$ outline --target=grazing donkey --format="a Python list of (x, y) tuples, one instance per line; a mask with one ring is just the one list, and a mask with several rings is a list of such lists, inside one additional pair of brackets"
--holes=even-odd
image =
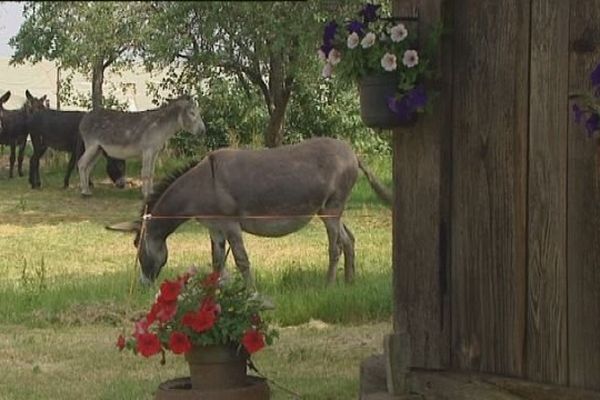
[(186, 130), (194, 134), (204, 133), (205, 127), (198, 108), (188, 96), (182, 96), (156, 109), (138, 112), (129, 112), (103, 109), (93, 110), (84, 116), (80, 124), (80, 131), (85, 147), (85, 151), (78, 163), (81, 185), (81, 193), (85, 196), (91, 195), (88, 183), (90, 173), (98, 155), (102, 149), (110, 156), (123, 159), (142, 156), (141, 178), (143, 183), (142, 190), (145, 199), (152, 193), (155, 163), (159, 152), (169, 138), (180, 130)]
[(113, 230), (136, 232), (135, 246), (139, 248), (139, 259), (142, 269), (142, 282), (154, 281), (167, 261), (166, 239), (181, 224), (191, 218), (207, 226), (211, 237), (212, 263), (215, 271), (223, 271), (225, 262), (225, 242), (229, 243), (237, 267), (249, 285), (253, 285), (250, 263), (242, 239), (242, 232), (267, 237), (280, 237), (297, 231), (306, 225), (317, 214), (324, 222), (328, 236), (329, 252), (328, 285), (335, 281), (337, 263), (342, 251), (344, 255), (345, 282), (351, 282), (354, 277), (354, 237), (350, 230), (341, 220), (345, 205), (357, 178), (359, 168), (364, 168), (347, 142), (329, 138), (313, 138), (297, 144), (268, 149), (251, 150), (220, 149), (210, 153), (201, 161), (177, 172), (158, 186), (154, 194), (146, 201), (143, 209), (148, 211), (144, 234), (140, 234), (142, 220), (115, 224), (106, 228)]
[(0, 145), (10, 145), (10, 157), (9, 178), (12, 178), (14, 169), (16, 148), (18, 145), (18, 150), (17, 167), (19, 176), (23, 176), (22, 166), (28, 134), (28, 128), (27, 124), (29, 116), (35, 111), (40, 110), (45, 108), (46, 94), (39, 99), (34, 99), (31, 101), (26, 101), (20, 109), (16, 110), (8, 110), (4, 109), (4, 105), (10, 98), (12, 92), (8, 91), (0, 98), (0, 118), (2, 126), (0, 133)]
[[(86, 112), (78, 111), (65, 111), (45, 109), (31, 113), (28, 122), (28, 127), (33, 147), (33, 153), (30, 159), (29, 180), (32, 188), (39, 188), (41, 184), (39, 170), (39, 161), (49, 146), (55, 150), (71, 153), (63, 183), (64, 188), (68, 188), (71, 174), (76, 162), (84, 152), (83, 143), (79, 134), (79, 125)], [(125, 184), (125, 161), (107, 157), (106, 169), (108, 175), (118, 188), (122, 188)], [(27, 101), (33, 104), (37, 101), (27, 90), (26, 95)]]

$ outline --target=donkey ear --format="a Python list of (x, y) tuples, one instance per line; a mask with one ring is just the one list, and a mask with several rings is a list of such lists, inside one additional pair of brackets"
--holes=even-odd
[(8, 91), (1, 97), (0, 98), (0, 104), (4, 103), (8, 101), (11, 95), (11, 93), (12, 92)]
[(141, 221), (137, 220), (135, 221), (131, 221), (118, 223), (104, 227), (108, 230), (118, 231), (125, 232), (139, 232), (141, 228)]
[(33, 97), (29, 91), (30, 90), (26, 90), (26, 98), (29, 100), (33, 100)]

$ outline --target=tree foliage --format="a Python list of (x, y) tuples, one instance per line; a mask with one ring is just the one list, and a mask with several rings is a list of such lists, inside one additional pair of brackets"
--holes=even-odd
[(27, 61), (35, 63), (45, 59), (57, 62), (58, 66), (64, 69), (71, 69), (92, 76), (92, 99), (95, 106), (100, 106), (102, 101), (102, 86), (106, 67), (123, 68), (129, 66), (144, 39), (140, 34), (144, 21), (138, 17), (145, 7), (145, 3), (129, 2), (25, 2), (23, 13), (25, 20), (16, 36), (10, 39), (9, 44), (16, 50), (11, 60), (12, 65)]

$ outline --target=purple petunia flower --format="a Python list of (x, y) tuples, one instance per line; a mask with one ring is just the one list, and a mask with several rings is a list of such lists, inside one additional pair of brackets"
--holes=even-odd
[(354, 21), (349, 22), (347, 26), (349, 33), (356, 33), (360, 35), (362, 35), (365, 28), (364, 24), (356, 20), (352, 20)]
[(588, 137), (591, 137), (595, 131), (597, 131), (600, 127), (600, 117), (598, 114), (594, 113), (588, 119), (585, 125), (588, 132)]
[(395, 114), (397, 115), (399, 120), (405, 122), (409, 121), (413, 111), (409, 107), (404, 97), (400, 100), (397, 100), (395, 96), (389, 96), (387, 99), (388, 108)]
[(377, 20), (377, 10), (382, 6), (369, 3), (367, 3), (360, 12), (359, 15), (363, 16), (363, 19), (365, 23), (373, 22)]
[[(595, 68), (590, 75), (590, 79), (593, 86), (595, 87), (600, 86), (600, 64)], [(595, 93), (598, 94), (598, 92)]]
[(326, 59), (328, 57), (330, 52), (333, 48), (334, 47), (330, 44), (328, 43), (324, 43), (320, 48), (321, 51), (323, 51), (325, 58)]
[(574, 103), (572, 108), (574, 115), (576, 124), (577, 123), (581, 123), (581, 120), (584, 113), (582, 109), (576, 104), (575, 105)]
[(426, 106), (428, 100), (426, 91), (424, 85), (420, 85), (410, 90), (406, 95), (409, 106), (415, 110), (419, 108), (422, 108)]
[(326, 45), (332, 42), (336, 34), (338, 25), (337, 24), (333, 19), (332, 21), (331, 21), (325, 25), (323, 37), (323, 41)]

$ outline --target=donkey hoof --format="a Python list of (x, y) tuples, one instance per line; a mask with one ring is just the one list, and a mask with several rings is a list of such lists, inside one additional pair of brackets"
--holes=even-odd
[(120, 189), (121, 189), (125, 188), (126, 184), (126, 180), (124, 178), (120, 178), (115, 182), (115, 186)]
[(82, 190), (81, 194), (82, 198), (89, 198), (93, 195), (92, 194), (91, 192), (83, 192)]

